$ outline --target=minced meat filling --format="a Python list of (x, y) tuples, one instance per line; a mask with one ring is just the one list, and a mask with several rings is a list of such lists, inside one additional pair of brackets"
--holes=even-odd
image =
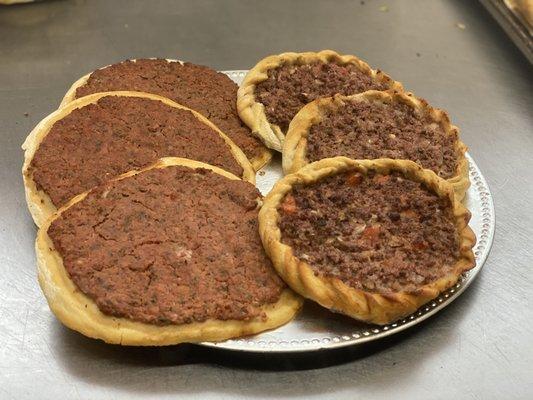
[(359, 101), (357, 102), (348, 102), (337, 110), (327, 112), (319, 123), (311, 126), (307, 140), (306, 156), (309, 161), (338, 156), (345, 156), (355, 159), (373, 159), (380, 158), (409, 159), (415, 161), (425, 168), (430, 169), (445, 179), (454, 176), (457, 168), (457, 157), (455, 146), (457, 134), (447, 134), (440, 125), (427, 115), (422, 114), (406, 104), (397, 102), (390, 103)]
[(92, 299), (104, 314), (152, 324), (178, 324), (204, 321), (208, 319), (229, 320), (246, 320), (266, 317), (261, 309), (263, 305), (276, 302), (285, 286), (275, 272), (262, 247), (258, 232), (257, 201), (260, 195), (254, 185), (241, 181), (230, 180), (207, 170), (175, 166), (162, 169), (153, 169), (125, 179), (105, 184), (90, 192), (85, 199), (66, 210), (48, 229), (48, 233), (70, 277), (80, 290)]
[(226, 75), (204, 66), (187, 63), (169, 62), (163, 59), (140, 59), (135, 62), (128, 60), (93, 72), (86, 83), (76, 90), (76, 98), (99, 92), (123, 90), (131, 90), (151, 93), (163, 96), (199, 112), (208, 118), (240, 147), (249, 159), (259, 156), (266, 150), (260, 140), (254, 137), (249, 129), (238, 117), (236, 106), (236, 101), (238, 86)]
[(389, 175), (371, 173), (367, 176), (354, 171), (329, 177), (320, 182), (307, 186), (295, 187), (284, 199), (279, 207), (282, 242), (290, 246), (298, 258), (307, 262), (318, 276), (338, 278), (351, 287), (377, 293), (387, 293), (399, 291), (410, 292), (451, 272), (459, 253), (458, 233), (454, 224), (453, 213), (448, 199), (439, 198), (422, 184), (404, 178), (396, 172)]
[(331, 96), (338, 93), (345, 95), (357, 94), (371, 89), (378, 90), (385, 90), (390, 89), (386, 84), (375, 80), (352, 64), (340, 65), (333, 63), (314, 62), (309, 64), (299, 65), (285, 64), (268, 71), (268, 78), (256, 85), (255, 92), (256, 100), (264, 105), (268, 121), (279, 126), (282, 131), (286, 132), (290, 122), (297, 113), (303, 106), (317, 98)]
[(158, 101), (144, 98), (107, 96), (102, 98), (97, 102), (75, 110), (54, 124), (34, 155), (29, 170), (38, 188), (48, 194), (56, 207), (63, 205), (74, 196), (125, 172), (149, 165), (161, 157), (172, 156), (188, 158), (208, 163), (222, 168), (238, 176), (242, 175), (243, 170), (234, 157), (230, 148), (217, 132), (197, 119), (190, 111), (175, 108)]

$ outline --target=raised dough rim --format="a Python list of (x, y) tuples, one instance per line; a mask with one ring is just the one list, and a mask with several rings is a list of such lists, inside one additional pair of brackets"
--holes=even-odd
[(326, 112), (335, 111), (350, 102), (368, 101), (389, 102), (401, 102), (408, 105), (418, 111), (429, 115), (434, 121), (442, 126), (446, 134), (451, 135), (456, 134), (458, 138), (455, 144), (455, 148), (457, 156), (457, 164), (455, 176), (445, 179), (453, 185), (456, 194), (459, 200), (463, 199), (470, 184), (469, 175), (468, 161), (465, 155), (467, 147), (459, 138), (459, 128), (451, 123), (449, 116), (445, 111), (431, 107), (425, 99), (418, 98), (411, 93), (403, 92), (393, 92), (369, 90), (358, 94), (349, 96), (337, 95), (330, 97), (317, 99), (304, 106), (291, 121), (284, 144), (282, 154), (283, 171), (287, 174), (295, 172), (309, 163), (306, 157), (306, 151), (307, 139), (311, 126), (320, 122)]
[(111, 96), (116, 96), (137, 97), (160, 101), (167, 105), (172, 107), (189, 111), (201, 122), (207, 125), (221, 136), (229, 147), (232, 154), (237, 162), (243, 169), (243, 179), (251, 183), (255, 184), (255, 173), (249, 161), (244, 154), (241, 149), (237, 146), (209, 120), (201, 114), (164, 97), (148, 93), (129, 91), (117, 91), (113, 92), (105, 92), (92, 94), (75, 100), (60, 108), (43, 119), (30, 133), (22, 145), (24, 152), (24, 161), (22, 169), (26, 199), (27, 204), (33, 219), (38, 227), (58, 208), (55, 207), (47, 194), (41, 190), (38, 190), (33, 179), (29, 176), (28, 169), (35, 153), (44, 139), (51, 129), (53, 125), (76, 109), (82, 108), (99, 100), (104, 97)]
[(237, 110), (241, 119), (249, 126), (253, 134), (261, 138), (267, 147), (281, 152), (285, 138), (285, 134), (278, 125), (269, 123), (262, 103), (255, 100), (255, 86), (268, 78), (268, 70), (275, 68), (283, 64), (305, 64), (316, 61), (329, 62), (334, 61), (342, 65), (352, 64), (357, 66), (359, 70), (363, 71), (376, 80), (390, 84), (390, 90), (397, 91), (403, 91), (403, 85), (399, 82), (394, 80), (380, 70), (374, 70), (365, 62), (354, 55), (341, 55), (332, 50), (324, 50), (319, 52), (304, 52), (300, 53), (288, 52), (269, 56), (262, 59), (253, 67), (248, 72), (239, 88), (237, 98)]
[[(289, 289), (284, 290), (278, 302), (263, 307), (268, 319), (264, 323), (259, 317), (251, 321), (220, 321), (211, 319), (204, 322), (178, 325), (157, 326), (133, 321), (123, 318), (110, 317), (101, 313), (96, 304), (80, 291), (70, 279), (63, 266), (61, 257), (55, 250), (47, 233), (49, 225), (68, 208), (85, 198), (91, 190), (75, 197), (48, 219), (39, 230), (35, 244), (38, 264), (38, 280), (52, 311), (63, 324), (89, 337), (100, 339), (114, 344), (144, 346), (167, 345), (185, 342), (219, 341), (238, 336), (249, 335), (275, 328), (288, 322), (295, 316), (302, 304), (302, 299)], [(112, 180), (120, 180), (154, 168), (163, 168), (176, 165), (186, 166), (193, 169), (205, 168), (233, 180), (239, 180), (239, 178), (219, 168), (199, 162), (181, 158), (168, 157), (161, 159), (151, 166), (141, 170), (128, 172)]]
[[(76, 80), (67, 91), (62, 100), (59, 106), (60, 109), (69, 103), (75, 100), (75, 93), (77, 89), (85, 84), (93, 72), (90, 72)], [(257, 171), (269, 163), (273, 155), (271, 151), (267, 147), (261, 155), (249, 160), (251, 164), (255, 171)], [(164, 59), (170, 63), (175, 61), (183, 66), (184, 62), (180, 60), (172, 59)], [(104, 69), (115, 64), (111, 64), (98, 68), (98, 70)], [(136, 62), (138, 59), (131, 59), (128, 61)], [(150, 59), (158, 59), (156, 58), (147, 58)]]
[[(470, 214), (455, 196), (451, 185), (429, 170), (425, 170), (412, 161), (384, 159), (372, 160), (353, 160), (342, 156), (318, 161), (307, 166), (295, 173), (285, 177), (276, 184), (265, 200), (259, 215), (260, 227), (260, 234), (267, 252), (278, 272), (294, 291), (326, 307), (363, 321), (382, 325), (390, 323), (415, 311), (421, 306), (431, 300), (456, 283), (461, 274), (475, 265), (474, 256), (472, 252), (476, 239), (468, 224)], [(319, 277), (315, 276), (310, 266), (293, 255), (291, 248), (281, 242), (281, 234), (277, 224), (279, 216), (277, 207), (287, 193), (297, 184), (308, 184), (342, 171), (356, 169), (364, 172), (369, 169), (381, 171), (397, 170), (426, 184), (441, 196), (449, 197), (452, 203), (457, 226), (461, 237), (461, 257), (454, 267), (454, 271), (447, 276), (424, 286), (412, 294), (396, 293), (384, 295), (367, 292), (349, 287), (337, 279)]]

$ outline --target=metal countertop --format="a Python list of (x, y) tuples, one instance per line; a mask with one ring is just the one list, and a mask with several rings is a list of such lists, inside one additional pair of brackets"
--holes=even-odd
[[(264, 399), (288, 397), (336, 399), (341, 398), (415, 399), (438, 398), (520, 399), (533, 398), (533, 250), (533, 68), (477, 1), (450, 0), (282, 1), (108, 1), (60, 0), (0, 8), (0, 333), (0, 399), (79, 399), (196, 398), (207, 399), (243, 398)], [(20, 169), (22, 164), (21, 142), (38, 121), (56, 108), (71, 82), (95, 68), (127, 58), (154, 57), (179, 58), (223, 70), (248, 68), (265, 55), (286, 51), (318, 50), (326, 48), (355, 54), (404, 83), (407, 88), (449, 112), (492, 189), (496, 208), (497, 230), (492, 252), (481, 274), (461, 298), (436, 316), (398, 336), (365, 346), (320, 353), (280, 356), (237, 354), (189, 345), (158, 349), (121, 348), (85, 338), (61, 326), (51, 314), (37, 284), (33, 243), (36, 230), (25, 207)]]

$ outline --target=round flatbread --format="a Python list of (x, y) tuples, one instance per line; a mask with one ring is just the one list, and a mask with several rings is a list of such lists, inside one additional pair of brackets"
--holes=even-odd
[(461, 274), (475, 265), (472, 249), (476, 239), (468, 224), (471, 215), (455, 196), (452, 186), (431, 171), (423, 169), (412, 161), (387, 159), (369, 160), (352, 160), (345, 157), (336, 157), (315, 162), (280, 180), (266, 198), (259, 215), (261, 237), (266, 250), (279, 274), (294, 291), (330, 309), (363, 321), (378, 324), (387, 324), (408, 315), (456, 283)]
[(257, 228), (257, 217), (260, 195), (254, 186), (219, 168), (186, 159), (166, 158), (143, 170), (130, 172), (77, 196), (53, 215), (39, 230), (36, 242), (39, 282), (52, 311), (63, 324), (87, 336), (120, 345), (167, 345), (185, 342), (218, 341), (259, 332), (277, 327), (292, 319), (302, 304), (301, 298), (288, 289), (275, 272), (262, 247)]
[(151, 94), (135, 92), (108, 92), (86, 96), (72, 102), (56, 111), (41, 121), (30, 134), (23, 145), (25, 156), (23, 172), (27, 203), (34, 220), (38, 226), (69, 199), (93, 187), (130, 170), (145, 167), (162, 157), (169, 156), (185, 157), (212, 164), (242, 177), (249, 182), (255, 182), (255, 173), (248, 160), (241, 150), (213, 124), (199, 113), (165, 98)]

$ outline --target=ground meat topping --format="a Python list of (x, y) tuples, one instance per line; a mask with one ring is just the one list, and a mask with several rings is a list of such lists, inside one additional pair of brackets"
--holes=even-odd
[(198, 120), (190, 111), (174, 108), (159, 101), (135, 97), (123, 97), (109, 96), (102, 98), (97, 102), (75, 110), (54, 124), (35, 154), (29, 169), (38, 188), (48, 194), (56, 207), (63, 205), (72, 197), (125, 172), (146, 166), (165, 156), (174, 156), (194, 159), (220, 167), (241, 177), (243, 168), (237, 163), (229, 147), (216, 131)]
[(66, 210), (47, 230), (56, 250), (62, 257), (66, 271), (80, 290), (92, 299), (104, 314), (152, 324), (176, 324), (205, 321), (212, 318), (220, 320), (248, 320), (255, 317), (264, 318), (261, 306), (276, 302), (285, 286), (275, 272), (262, 247), (258, 232), (257, 201), (260, 195), (254, 186), (246, 182), (230, 180), (208, 170), (177, 166), (147, 171), (129, 178), (105, 184), (90, 192), (85, 199)]
[(380, 158), (409, 159), (415, 161), (425, 168), (432, 170), (445, 179), (454, 176), (457, 166), (457, 153), (455, 149), (457, 134), (446, 133), (442, 127), (426, 114), (422, 114), (406, 104), (397, 102), (390, 103), (359, 101), (357, 102), (348, 102), (337, 110), (328, 112), (319, 123), (311, 126), (307, 141), (307, 157), (309, 161), (338, 156), (346, 156), (355, 159), (373, 159)]
[(86, 84), (76, 89), (76, 98), (99, 92), (123, 90), (133, 90), (151, 93), (163, 96), (199, 112), (208, 118), (239, 146), (250, 160), (262, 155), (265, 149), (260, 140), (251, 135), (250, 131), (237, 116), (236, 101), (238, 86), (226, 75), (207, 67), (188, 63), (169, 62), (162, 59), (141, 59), (134, 62), (129, 60), (92, 72)]
[(279, 126), (283, 132), (287, 131), (290, 122), (299, 110), (306, 104), (318, 98), (330, 96), (338, 93), (345, 95), (357, 94), (371, 89), (380, 90), (388, 90), (387, 84), (379, 82), (370, 77), (352, 64), (340, 65), (333, 63), (314, 62), (310, 64), (298, 65), (285, 64), (268, 71), (268, 79), (258, 84), (255, 89), (256, 100), (264, 105), (268, 121)]
[(395, 172), (389, 175), (371, 173), (367, 176), (354, 171), (329, 177), (320, 182), (307, 186), (296, 187), (286, 195), (279, 207), (282, 242), (290, 246), (298, 258), (307, 262), (318, 276), (334, 277), (355, 288), (378, 293), (387, 293), (399, 291), (410, 292), (445, 275), (450, 272), (459, 256), (458, 234), (449, 200), (440, 198), (420, 183), (409, 180)]

